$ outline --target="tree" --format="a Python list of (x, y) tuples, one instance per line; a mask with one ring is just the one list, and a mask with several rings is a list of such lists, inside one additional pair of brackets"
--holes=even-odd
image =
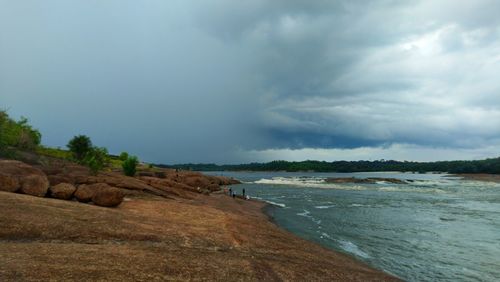
[(129, 155), (127, 152), (123, 152), (119, 155), (119, 159), (122, 161), (124, 161), (128, 159)]
[(79, 136), (75, 136), (68, 142), (67, 146), (72, 153), (74, 158), (79, 161), (81, 161), (85, 158), (87, 153), (91, 151), (92, 147), (92, 143), (89, 137), (88, 137), (84, 135), (77, 135)]
[(91, 171), (92, 174), (96, 174), (109, 164), (110, 161), (107, 149), (103, 147), (92, 147), (85, 155), (81, 163), (87, 166), (88, 166)]
[(122, 164), (122, 167), (125, 175), (128, 176), (134, 176), (136, 172), (136, 168), (139, 162), (137, 157), (133, 156), (129, 156)]
[(34, 150), (40, 145), (41, 141), (41, 136), (40, 132), (32, 127), (28, 122), (28, 118), (22, 117), (18, 122), (9, 117), (6, 111), (0, 110), (0, 150), (4, 150), (8, 147), (13, 147), (25, 150)]

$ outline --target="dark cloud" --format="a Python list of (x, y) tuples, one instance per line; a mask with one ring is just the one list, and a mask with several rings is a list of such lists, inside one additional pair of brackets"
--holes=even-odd
[(500, 66), (500, 19), (496, 13), (500, 8), (498, 1), (389, 1), (303, 1), (299, 0), (253, 1), (149, 1), (140, 5), (133, 1), (79, 1), (70, 3), (61, 0), (37, 1), (0, 1), (0, 105), (11, 108), (12, 115), (28, 115), (44, 133), (44, 143), (61, 147), (74, 134), (84, 133), (92, 136), (96, 143), (109, 147), (112, 152), (131, 151), (150, 161), (169, 163), (195, 161), (233, 162), (246, 159), (243, 152), (248, 151), (315, 148), (346, 149), (375, 147), (394, 148), (395, 159), (402, 152), (400, 144), (409, 144), (415, 148), (495, 148), (500, 138), (500, 87), (497, 77)]

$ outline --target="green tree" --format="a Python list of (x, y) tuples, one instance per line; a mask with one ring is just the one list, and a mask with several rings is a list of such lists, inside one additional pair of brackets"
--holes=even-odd
[(27, 118), (23, 117), (18, 121), (11, 119), (6, 112), (0, 110), (0, 150), (4, 150), (8, 147), (13, 147), (25, 150), (34, 150), (40, 145), (41, 141), (41, 136), (40, 132), (32, 127), (28, 122)]
[(77, 135), (79, 136), (74, 136), (69, 142), (67, 145), (68, 149), (72, 152), (74, 158), (79, 161), (82, 161), (86, 156), (92, 149), (92, 143), (89, 137), (84, 135)]
[(139, 162), (137, 157), (134, 156), (130, 156), (122, 163), (122, 167), (125, 175), (130, 176), (134, 176), (136, 172), (136, 168)]
[(124, 161), (128, 159), (129, 155), (127, 152), (123, 152), (119, 155), (119, 159), (122, 161)]
[(87, 166), (91, 171), (91, 173), (95, 175), (105, 167), (109, 165), (110, 161), (110, 160), (107, 149), (103, 147), (92, 147), (85, 155), (81, 163)]

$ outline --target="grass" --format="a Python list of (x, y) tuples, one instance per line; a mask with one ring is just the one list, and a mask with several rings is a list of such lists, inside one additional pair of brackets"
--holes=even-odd
[(67, 160), (71, 159), (71, 154), (72, 153), (67, 150), (65, 150), (57, 148), (52, 148), (43, 146), (39, 146), (36, 148), (36, 152), (40, 155), (57, 158), (62, 159), (67, 159)]

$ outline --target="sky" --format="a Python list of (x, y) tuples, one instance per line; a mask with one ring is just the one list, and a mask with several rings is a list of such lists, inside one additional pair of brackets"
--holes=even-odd
[(95, 145), (107, 147), (111, 153), (130, 152), (149, 162), (172, 164), (192, 162), (227, 163), (279, 160), (365, 160), (388, 159), (425, 161), (498, 157), (500, 153), (500, 0), (376, 0), (372, 1), (294, 0), (196, 0), (143, 1), (127, 0), (0, 0), (0, 108), (7, 109), (12, 117), (26, 116), (42, 133), (44, 145), (64, 148), (71, 136), (82, 134), (89, 135)]

